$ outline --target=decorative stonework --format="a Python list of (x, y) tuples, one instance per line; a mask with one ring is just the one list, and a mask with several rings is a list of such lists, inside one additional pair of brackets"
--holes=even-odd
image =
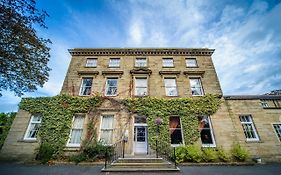
[(130, 70), (130, 74), (146, 74), (151, 75), (152, 71), (150, 69), (146, 68), (136, 68), (132, 70)]
[(190, 75), (194, 75), (192, 76), (197, 75), (203, 77), (204, 77), (205, 71), (191, 70), (187, 71), (184, 71), (183, 74), (189, 76)]
[(120, 77), (123, 75), (124, 71), (102, 71), (102, 75), (104, 76), (109, 75), (118, 75)]
[(76, 72), (80, 75), (94, 75), (96, 76), (100, 73), (98, 71), (86, 70), (80, 70)]
[(176, 75), (178, 77), (180, 75), (181, 71), (159, 71), (159, 73), (161, 76), (166, 75)]
[(171, 56), (175, 55), (177, 56), (181, 55), (186, 56), (210, 56), (214, 53), (214, 49), (209, 49), (205, 48), (201, 49), (189, 48), (157, 48), (153, 49), (137, 48), (105, 48), (91, 49), (81, 48), (77, 48), (75, 49), (68, 49), (69, 53), (73, 56), (104, 56), (123, 55), (123, 56), (130, 55), (144, 56), (153, 55), (167, 55)]

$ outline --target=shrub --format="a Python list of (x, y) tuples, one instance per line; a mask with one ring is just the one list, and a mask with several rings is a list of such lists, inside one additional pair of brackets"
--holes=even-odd
[(186, 146), (186, 155), (185, 159), (188, 161), (195, 162), (201, 162), (203, 157), (203, 155), (202, 151), (200, 147), (196, 145), (190, 145)]
[(177, 163), (181, 163), (185, 161), (186, 161), (186, 153), (187, 155), (186, 151), (186, 147), (185, 146), (181, 146), (176, 148), (176, 154), (175, 152), (176, 156), (176, 161)]
[(36, 159), (41, 161), (41, 163), (45, 163), (44, 164), (48, 162), (53, 156), (55, 152), (55, 150), (52, 146), (52, 145), (47, 142), (43, 142), (43, 144), (42, 142), (38, 150), (38, 155), (37, 153)]
[(204, 148), (203, 151), (203, 160), (207, 162), (213, 162), (217, 160), (218, 158), (216, 150), (212, 148)]
[(110, 156), (111, 156), (113, 152), (112, 148), (108, 146), (106, 146), (101, 143), (98, 143), (94, 145), (89, 145), (85, 146), (85, 148), (83, 150), (83, 154), (85, 154), (86, 155), (88, 159), (93, 160), (103, 158), (105, 158), (106, 151), (109, 157)]
[(71, 161), (75, 162), (77, 164), (82, 161), (84, 161), (88, 159), (87, 155), (83, 153), (79, 153), (81, 154), (71, 156), (69, 159)]
[(227, 153), (229, 152), (227, 152), (221, 147), (220, 146), (217, 150), (217, 153), (218, 159), (224, 162), (228, 162), (230, 159), (230, 155)]
[(234, 159), (238, 161), (245, 161), (249, 156), (249, 154), (247, 150), (243, 148), (238, 144), (234, 144), (232, 147), (231, 152)]

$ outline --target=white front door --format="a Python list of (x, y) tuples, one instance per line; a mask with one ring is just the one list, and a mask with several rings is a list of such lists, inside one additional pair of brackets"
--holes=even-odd
[(135, 153), (147, 153), (147, 126), (136, 126), (134, 127), (135, 141)]

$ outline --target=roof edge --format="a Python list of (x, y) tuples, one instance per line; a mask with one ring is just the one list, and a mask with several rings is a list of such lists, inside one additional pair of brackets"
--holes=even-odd
[(281, 95), (226, 95), (228, 96), (223, 96), (224, 99), (229, 100), (281, 100)]

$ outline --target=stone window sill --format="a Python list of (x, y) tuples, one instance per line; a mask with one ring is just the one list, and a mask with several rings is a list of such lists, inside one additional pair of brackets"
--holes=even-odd
[(37, 143), (39, 141), (35, 140), (31, 140), (21, 139), (16, 142), (32, 143)]

